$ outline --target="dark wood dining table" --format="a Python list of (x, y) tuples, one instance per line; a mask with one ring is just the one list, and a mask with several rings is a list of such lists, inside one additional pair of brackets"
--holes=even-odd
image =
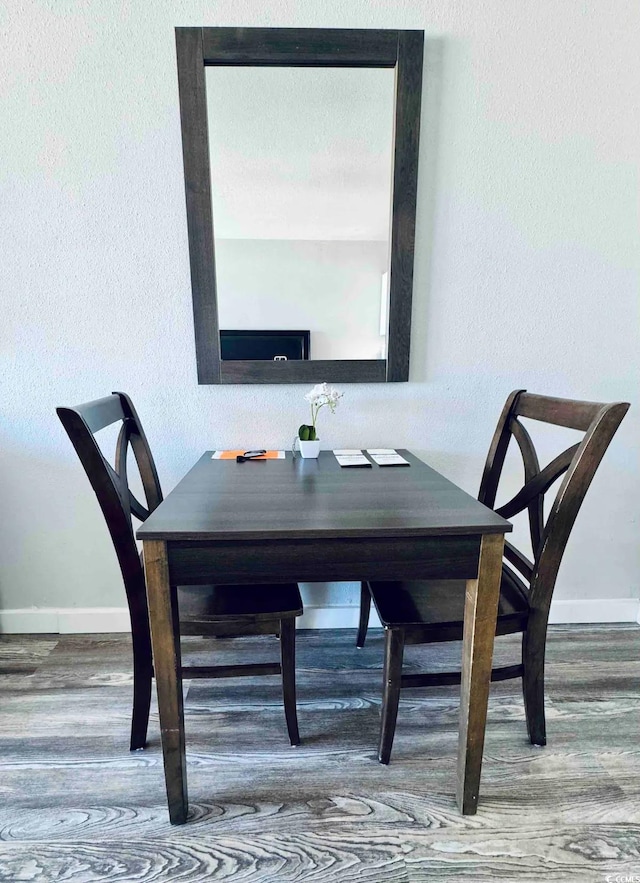
[(411, 467), (340, 468), (332, 452), (322, 452), (317, 460), (296, 458), (242, 462), (212, 459), (212, 451), (205, 454), (136, 532), (143, 546), (169, 814), (172, 824), (185, 823), (188, 813), (185, 738), (176, 585), (423, 579), (466, 579), (456, 799), (462, 814), (474, 814), (477, 808), (505, 532), (511, 531), (511, 525), (412, 454), (402, 450)]

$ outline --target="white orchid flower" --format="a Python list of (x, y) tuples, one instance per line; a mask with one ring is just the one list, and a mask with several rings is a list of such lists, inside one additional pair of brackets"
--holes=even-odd
[(317, 385), (308, 393), (304, 397), (311, 407), (312, 425), (315, 431), (317, 417), (319, 410), (327, 404), (333, 414), (343, 394), (336, 389), (330, 386), (325, 382)]

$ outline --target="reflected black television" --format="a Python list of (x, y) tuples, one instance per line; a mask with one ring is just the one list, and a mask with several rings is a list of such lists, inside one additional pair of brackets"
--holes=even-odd
[(310, 330), (220, 330), (221, 360), (251, 360), (274, 361), (308, 360), (310, 347)]

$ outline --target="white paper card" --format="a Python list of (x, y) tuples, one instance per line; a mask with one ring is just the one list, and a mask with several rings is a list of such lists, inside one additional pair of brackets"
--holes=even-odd
[(342, 467), (371, 467), (371, 464), (367, 457), (365, 457), (361, 450), (355, 449), (341, 449), (339, 450), (334, 450), (334, 454), (338, 463)]
[(393, 449), (368, 449), (367, 452), (378, 466), (410, 466), (410, 463)]

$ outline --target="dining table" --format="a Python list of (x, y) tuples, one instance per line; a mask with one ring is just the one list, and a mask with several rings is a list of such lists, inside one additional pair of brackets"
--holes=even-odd
[(143, 549), (169, 817), (172, 824), (184, 824), (188, 815), (187, 772), (177, 593), (176, 586), (197, 585), (424, 579), (466, 579), (456, 794), (458, 807), (463, 815), (477, 812), (505, 533), (513, 529), (509, 523), (409, 451), (399, 450), (410, 466), (341, 467), (331, 451), (322, 451), (317, 459), (296, 457), (287, 452), (284, 458), (263, 460), (212, 459), (213, 451), (206, 452), (137, 530)]

